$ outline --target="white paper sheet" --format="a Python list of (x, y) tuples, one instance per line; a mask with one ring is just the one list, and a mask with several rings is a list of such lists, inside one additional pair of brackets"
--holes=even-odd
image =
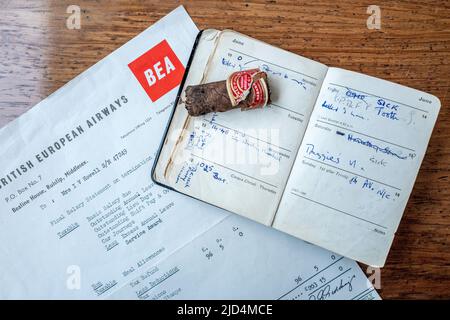
[[(6, 179), (7, 184), (0, 183), (0, 298), (87, 298), (102, 297), (117, 288), (141, 269), (165, 257), (222, 219), (226, 215), (220, 210), (163, 189), (153, 184), (150, 177), (151, 166), (171, 109), (177, 88), (153, 103), (142, 88), (127, 65), (165, 39), (182, 63), (186, 63), (198, 30), (184, 9), (180, 7), (43, 101), (21, 117), (0, 131), (1, 168), (0, 179)], [(21, 165), (26, 166), (27, 172), (22, 172)], [(109, 104), (118, 107), (113, 112)], [(101, 113), (102, 119), (98, 120), (96, 113)], [(26, 162), (31, 162), (34, 166), (30, 169)], [(93, 126), (89, 128), (88, 119)]]
[(255, 223), (236, 215), (231, 215), (200, 237), (196, 239), (164, 261), (148, 269), (122, 289), (115, 292), (110, 298), (117, 299), (273, 299), (294, 300), (361, 299), (380, 299), (376, 291), (355, 262), (332, 253), (260, 224)]

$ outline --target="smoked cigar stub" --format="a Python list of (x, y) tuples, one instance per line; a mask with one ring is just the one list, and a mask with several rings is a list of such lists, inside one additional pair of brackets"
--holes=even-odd
[(222, 112), (237, 108), (244, 110), (266, 107), (270, 100), (270, 93), (266, 73), (257, 69), (251, 69), (232, 73), (227, 80), (203, 84), (192, 86), (188, 86), (185, 91), (186, 96), (185, 101), (186, 108), (190, 116), (197, 116), (206, 114), (212, 112)]
[(185, 106), (190, 116), (198, 116), (217, 111), (221, 112), (233, 109), (226, 87), (226, 81), (225, 81), (214, 82), (192, 86), (188, 86), (185, 91)]

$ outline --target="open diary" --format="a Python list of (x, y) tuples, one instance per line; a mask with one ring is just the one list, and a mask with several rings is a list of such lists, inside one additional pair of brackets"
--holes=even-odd
[[(413, 186), (440, 108), (440, 101), (432, 95), (393, 83), (351, 71), (330, 67), (283, 50), (233, 31), (205, 30), (199, 34), (164, 138), (153, 168), (152, 177), (156, 183), (251, 219), (340, 254), (373, 266), (383, 266)], [(222, 113), (213, 113), (191, 118), (183, 106), (185, 86), (227, 79), (232, 72), (258, 67), (267, 73), (271, 92), (271, 103), (264, 108), (246, 111), (234, 110)]]

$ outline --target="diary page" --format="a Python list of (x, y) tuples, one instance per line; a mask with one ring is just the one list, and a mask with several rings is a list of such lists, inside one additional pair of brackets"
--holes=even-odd
[[(292, 165), (327, 68), (321, 64), (301, 57), (232, 31), (223, 31), (217, 40), (218, 45), (210, 58), (203, 82), (212, 82), (226, 79), (232, 72), (259, 67), (268, 74), (272, 103), (264, 108), (244, 112), (238, 109), (222, 113), (214, 113), (188, 119), (186, 130), (167, 170), (169, 185), (179, 191), (265, 224), (270, 224), (282, 194)], [(177, 108), (185, 108), (182, 104)], [(191, 69), (197, 67), (192, 64)]]
[(364, 263), (377, 266), (383, 266), (392, 241), (405, 207), (425, 152), (440, 106), (439, 100), (432, 95), (379, 79), (353, 72), (330, 67), (317, 101), (274, 222), (274, 227), (303, 239)]

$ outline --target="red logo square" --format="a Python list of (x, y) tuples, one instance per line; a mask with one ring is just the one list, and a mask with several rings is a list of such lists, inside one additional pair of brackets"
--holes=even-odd
[(184, 67), (165, 39), (158, 44), (130, 63), (128, 65), (131, 70), (152, 101), (154, 102), (181, 83), (185, 69)]

